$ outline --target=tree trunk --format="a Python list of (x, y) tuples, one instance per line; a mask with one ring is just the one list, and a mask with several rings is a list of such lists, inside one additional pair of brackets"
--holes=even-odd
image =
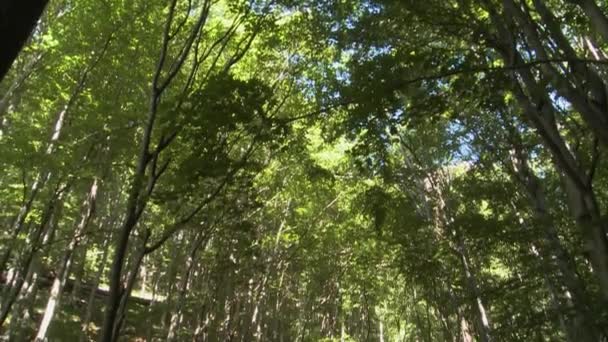
[(45, 341), (47, 331), (55, 312), (55, 310), (59, 303), (64, 286), (67, 280), (74, 252), (78, 246), (94, 213), (98, 184), (95, 178), (85, 200), (83, 213), (81, 219), (73, 233), (72, 239), (68, 245), (60, 264), (59, 269), (51, 287), (50, 293), (44, 313), (40, 323), (36, 337), (36, 341)]
[(11, 102), (17, 102), (19, 91), (27, 79), (31, 75), (42, 58), (42, 54), (38, 53), (29, 59), (14, 81), (13, 81), (0, 100), (0, 138), (2, 138), (4, 134), (4, 130), (8, 122), (6, 115), (11, 107)]
[(52, 228), (53, 224), (53, 218), (57, 204), (57, 202), (61, 202), (66, 188), (55, 192), (44, 211), (41, 222), (36, 230), (34, 231), (23, 253), (22, 260), (20, 263), (20, 270), (15, 272), (15, 278), (13, 286), (7, 290), (7, 294), (3, 300), (0, 312), (0, 327), (3, 326), (11, 310), (12, 306), (22, 290), (27, 275), (30, 271), (32, 265), (35, 261), (42, 241)]
[(599, 209), (595, 196), (591, 191), (582, 191), (566, 179), (565, 183), (571, 211), (577, 224), (581, 229), (583, 237), (586, 242), (586, 248), (595, 274), (599, 280), (601, 290), (604, 300), (608, 302), (608, 240), (606, 236), (607, 227), (602, 218)]
[(25, 203), (21, 206), (17, 215), (11, 224), (9, 240), (0, 258), (0, 272), (4, 273), (7, 269), (9, 261), (17, 240), (18, 235), (23, 231), (24, 225), (39, 191), (46, 183), (50, 177), (50, 173), (42, 175), (39, 174), (30, 188), (29, 195)]
[(145, 253), (146, 244), (150, 234), (146, 232), (140, 249), (135, 256), (131, 269), (127, 276), (127, 278), (120, 296), (120, 301), (116, 311), (116, 321), (113, 329), (113, 333), (112, 341), (117, 341), (125, 319), (127, 303), (130, 297), (139, 272), (140, 266), (146, 254)]
[[(87, 340), (87, 336), (88, 326), (91, 320), (92, 316), (96, 292), (102, 277), (103, 272), (108, 259), (110, 243), (112, 239), (112, 235), (110, 231), (105, 238), (103, 245), (103, 253), (101, 259), (97, 265), (96, 264), (97, 273), (92, 283), (91, 284), (91, 288), (88, 297), (86, 308), (83, 316), (81, 328), (80, 342)], [(110, 230), (113, 226), (110, 224)]]
[(30, 322), (28, 320), (32, 318), (27, 312), (28, 300), (35, 291), (36, 293), (36, 288), (38, 280), (39, 264), (38, 260), (34, 260), (25, 278), (22, 291), (19, 293), (11, 312), (12, 316), (19, 319), (11, 319), (8, 329), (10, 338), (8, 339), (11, 341), (18, 341), (23, 339), (22, 336)]
[(457, 243), (457, 248), (463, 268), (468, 294), (474, 301), (474, 307), (477, 315), (477, 319), (476, 323), (480, 341), (485, 342), (492, 342), (490, 322), (480, 294), (479, 288), (475, 274), (471, 267), (466, 247), (463, 238), (459, 235)]
[[(24, 224), (40, 191), (47, 183), (52, 175), (51, 171), (43, 169), (36, 177), (30, 189), (28, 198), (21, 207), (11, 226), (9, 241), (8, 245), (0, 258), (0, 274), (5, 271), (13, 249), (16, 239), (23, 229)], [(57, 115), (51, 136), (45, 152), (46, 156), (51, 156), (55, 151), (58, 142), (63, 130), (67, 115), (74, 104), (78, 96), (83, 90), (90, 72), (105, 53), (107, 47), (107, 43), (100, 55), (97, 56), (93, 63), (87, 66), (84, 70), (78, 82), (72, 91), (67, 102)], [(18, 2), (21, 0), (8, 0), (12, 2)]]
[(604, 40), (604, 42), (608, 44), (608, 19), (599, 7), (594, 0), (570, 0), (574, 3), (580, 6), (581, 8), (589, 18), (594, 30), (602, 36)]
[[(601, 216), (589, 180), (579, 166), (580, 165), (565, 143), (556, 126), (555, 119), (555, 110), (549, 97), (534, 79), (530, 70), (522, 69), (517, 72), (533, 100), (525, 94), (521, 88), (517, 77), (513, 75), (513, 93), (524, 114), (531, 120), (553, 157), (556, 168), (564, 174), (566, 189), (569, 195), (571, 210), (586, 242), (594, 273), (598, 280), (604, 298), (608, 300), (608, 241), (605, 234), (606, 230), (602, 225)], [(522, 65), (522, 59), (517, 51), (512, 51), (509, 47), (509, 34), (501, 20), (496, 17), (495, 13), (491, 12), (494, 21), (499, 30), (502, 42), (497, 44), (496, 49), (501, 53), (506, 64), (512, 66)]]
[[(541, 65), (541, 69), (548, 79), (552, 80), (554, 87), (558, 94), (568, 100), (572, 105), (580, 114), (594, 134), (603, 144), (608, 146), (608, 115), (606, 112), (606, 92), (605, 85), (599, 80), (601, 99), (590, 97), (578, 87), (572, 84), (570, 80), (564, 75), (558, 71), (550, 63), (545, 63)], [(534, 24), (527, 14), (522, 11), (520, 7), (512, 0), (503, 0), (505, 11), (504, 15), (507, 22), (511, 21), (519, 24), (537, 58), (541, 60), (550, 60), (551, 56), (547, 52), (545, 48)], [(597, 82), (589, 82), (593, 89), (593, 94), (598, 94), (595, 90)], [(543, 92), (547, 98), (546, 90), (537, 90), (537, 93)], [(528, 70), (522, 70), (519, 74), (531, 72)], [(571, 47), (565, 45), (564, 50), (571, 50)], [(599, 105), (594, 105), (598, 99), (600, 101)], [(513, 51), (508, 53), (512, 55)], [(576, 71), (577, 67), (572, 69)]]
[(177, 333), (182, 319), (182, 310), (186, 295), (188, 284), (193, 268), (195, 264), (196, 256), (199, 250), (204, 250), (210, 238), (207, 233), (201, 232), (194, 242), (186, 262), (186, 267), (181, 277), (178, 289), (178, 296), (175, 303), (175, 307), (171, 316), (166, 340), (169, 342), (175, 341), (177, 337)]

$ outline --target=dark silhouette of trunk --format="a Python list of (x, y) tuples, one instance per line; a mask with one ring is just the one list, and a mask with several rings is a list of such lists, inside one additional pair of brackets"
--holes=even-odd
[[(582, 169), (576, 155), (568, 147), (557, 127), (556, 118), (557, 111), (545, 89), (536, 80), (532, 72), (528, 69), (522, 69), (512, 75), (513, 86), (513, 92), (517, 101), (523, 112), (537, 130), (544, 144), (551, 153), (556, 169), (562, 172), (571, 212), (583, 236), (588, 254), (588, 258), (592, 265), (594, 274), (597, 278), (604, 299), (608, 301), (608, 241), (605, 226), (592, 184), (593, 171), (589, 173)], [(512, 48), (513, 34), (508, 28), (507, 21), (500, 17), (494, 9), (488, 7), (489, 12), (498, 33), (495, 40), (489, 44), (499, 52), (507, 65), (514, 66), (522, 66), (524, 59), (520, 52)], [(516, 15), (520, 15), (515, 6), (506, 6)], [(601, 141), (602, 136), (600, 129), (596, 137)], [(606, 141), (608, 141), (608, 129), (606, 132)], [(598, 129), (598, 125), (591, 125)], [(512, 5), (510, 1), (505, 2)]]
[[(162, 46), (156, 69), (153, 76), (146, 122), (144, 128), (144, 133), (141, 141), (137, 164), (129, 189), (124, 220), (119, 229), (110, 270), (109, 283), (109, 293), (104, 314), (104, 321), (100, 333), (100, 341), (109, 342), (114, 340), (114, 334), (118, 316), (121, 298), (126, 293), (121, 283), (123, 272), (124, 263), (128, 255), (128, 248), (130, 237), (147, 205), (147, 200), (154, 190), (156, 183), (168, 166), (169, 160), (162, 165), (158, 165), (160, 153), (173, 141), (178, 132), (170, 136), (162, 135), (155, 148), (151, 151), (153, 131), (157, 117), (158, 108), (162, 95), (182, 67), (188, 55), (193, 44), (205, 22), (210, 4), (207, 0), (197, 21), (183, 45), (181, 52), (171, 66), (165, 78), (161, 80), (161, 74), (167, 61), (169, 43), (175, 37), (170, 33), (177, 1), (173, 0), (169, 6), (169, 11), (163, 34)], [(144, 184), (147, 178), (148, 183)]]
[(30, 272), (32, 266), (35, 262), (45, 236), (50, 235), (49, 231), (55, 223), (52, 218), (58, 205), (62, 205), (62, 201), (66, 190), (70, 185), (62, 187), (58, 184), (57, 189), (48, 203), (45, 209), (40, 223), (32, 233), (29, 239), (28, 244), (22, 254), (21, 260), (17, 263), (18, 267), (14, 276), (12, 287), (8, 288), (7, 293), (3, 295), (2, 307), (0, 310), (0, 328), (4, 325), (13, 305), (20, 294), (26, 281), (27, 276)]
[(4, 78), (19, 53), (25, 44), (43, 12), (49, 0), (4, 0), (0, 6), (0, 36), (2, 40), (0, 51), (0, 82)]
[(570, 0), (570, 2), (575, 4), (579, 6), (585, 13), (588, 16), (592, 26), (592, 29), (602, 36), (602, 38), (608, 43), (608, 19), (601, 9), (594, 0)]

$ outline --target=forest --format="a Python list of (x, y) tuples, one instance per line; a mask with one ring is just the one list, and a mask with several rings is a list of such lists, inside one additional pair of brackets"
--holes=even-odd
[(3, 0), (0, 11), (0, 213), (0, 341), (82, 341), (385, 342), (608, 341), (608, 2), (601, 0)]

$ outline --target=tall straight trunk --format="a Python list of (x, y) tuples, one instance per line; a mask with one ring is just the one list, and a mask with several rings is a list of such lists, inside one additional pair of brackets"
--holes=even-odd
[(470, 263), (467, 249), (463, 238), (459, 235), (457, 238), (457, 249), (463, 269), (468, 294), (473, 299), (474, 303), (473, 307), (474, 307), (477, 317), (476, 323), (480, 341), (485, 342), (492, 342), (490, 322), (485, 306), (482, 300), (477, 279), (475, 274), (477, 273), (473, 269)]
[[(85, 262), (79, 262), (74, 265), (73, 270), (70, 271), (74, 279), (72, 283), (72, 287), (71, 292), (67, 298), (65, 298), (76, 304), (80, 299), (82, 295), (82, 290), (83, 280), (85, 277)], [(86, 243), (80, 248), (76, 249), (73, 253), (72, 260), (85, 260), (86, 252)]]
[(15, 280), (11, 287), (7, 289), (7, 293), (2, 302), (2, 306), (0, 310), (0, 327), (3, 326), (8, 316), (15, 301), (20, 294), (25, 282), (26, 276), (30, 271), (32, 265), (35, 261), (42, 242), (45, 237), (53, 227), (53, 218), (58, 202), (62, 202), (62, 198), (67, 187), (62, 190), (57, 190), (52, 196), (42, 216), (41, 222), (32, 234), (22, 255), (22, 259), (19, 266), (20, 270), (16, 271), (14, 276)]
[(581, 8), (589, 18), (593, 28), (597, 33), (601, 35), (604, 40), (604, 42), (608, 44), (608, 19), (594, 0), (569, 0), (572, 2), (580, 6)]
[(31, 304), (30, 298), (31, 300), (35, 294), (38, 284), (39, 278), (39, 263), (36, 259), (31, 266), (25, 278), (23, 289), (16, 300), (11, 313), (16, 319), (11, 319), (8, 329), (9, 333), (9, 340), (14, 341), (19, 341), (24, 339), (23, 336), (24, 332), (28, 327), (30, 322), (31, 316), (28, 312), (28, 304)]
[[(579, 113), (588, 126), (595, 135), (603, 144), (608, 146), (608, 114), (606, 111), (606, 91), (605, 86), (601, 80), (597, 81), (597, 77), (584, 79), (592, 86), (592, 94), (599, 94), (602, 98), (598, 98), (594, 96), (590, 97), (575, 83), (557, 70), (549, 62), (541, 65), (541, 69), (548, 79), (552, 80), (555, 89), (558, 94), (568, 100)], [(541, 60), (550, 60), (551, 56), (549, 55), (535, 26), (531, 19), (514, 0), (503, 0), (504, 9), (504, 16), (507, 22), (518, 23), (534, 53)], [(574, 75), (579, 74), (580, 65), (572, 69)], [(562, 47), (567, 51), (572, 49), (569, 45)], [(529, 72), (528, 69), (519, 73)], [(596, 106), (596, 101), (601, 102)], [(594, 73), (590, 71), (589, 76)], [(546, 90), (540, 90), (546, 93)], [(600, 88), (598, 93), (597, 88)]]
[(146, 244), (150, 235), (147, 232), (143, 239), (143, 242), (141, 247), (135, 256), (132, 263), (131, 269), (127, 276), (116, 313), (117, 317), (113, 330), (113, 341), (117, 341), (124, 322), (126, 314), (126, 308), (138, 275), (141, 264), (146, 254)]
[[(160, 271), (153, 275), (152, 295), (151, 299), (147, 307), (146, 314), (148, 318), (152, 316), (153, 309), (157, 302), (158, 289), (160, 281), (161, 275)], [(154, 324), (148, 324), (146, 332), (146, 341), (152, 341), (154, 336)]]
[[(49, 179), (51, 175), (49, 172), (44, 174), (38, 174), (30, 188), (28, 197), (24, 203), (21, 206), (17, 215), (14, 219), (11, 225), (7, 244), (4, 249), (0, 258), (0, 273), (3, 273), (7, 270), (8, 264), (16, 244), (18, 236), (24, 229), (26, 220), (29, 214), (41, 188), (43, 188)], [(62, 119), (61, 115), (59, 119)]]
[(59, 269), (51, 287), (50, 293), (44, 313), (40, 323), (36, 337), (36, 341), (44, 341), (46, 338), (47, 331), (60, 300), (62, 292), (68, 276), (74, 252), (78, 246), (90, 222), (94, 212), (98, 186), (97, 178), (95, 178), (88, 193), (84, 204), (84, 208), (81, 219), (73, 233), (72, 239), (69, 243), (59, 266)]
[(0, 138), (2, 138), (4, 131), (5, 126), (7, 122), (6, 115), (11, 106), (11, 102), (14, 102), (15, 98), (18, 98), (19, 91), (27, 79), (31, 75), (42, 58), (42, 54), (38, 53), (31, 57), (27, 62), (14, 81), (13, 81), (0, 100)]
[[(567, 146), (557, 127), (555, 120), (556, 112), (551, 99), (543, 88), (536, 81), (530, 70), (525, 68), (517, 71), (517, 75), (513, 75), (513, 93), (521, 109), (534, 125), (546, 146), (551, 153), (557, 170), (563, 172), (566, 188), (569, 196), (572, 213), (582, 233), (583, 238), (589, 251), (589, 258), (593, 267), (593, 272), (598, 280), (602, 294), (608, 301), (608, 242), (604, 225), (590, 180), (585, 172), (580, 169), (580, 164)], [(499, 41), (493, 43), (493, 47), (501, 54), (506, 64), (510, 66), (522, 66), (523, 60), (518, 51), (512, 49), (511, 42), (512, 33), (507, 29), (503, 21), (494, 10), (490, 8), (490, 14), (499, 34)], [(527, 89), (527, 95), (523, 89)]]
[[(180, 54), (172, 64), (165, 80), (160, 80), (162, 75), (168, 55), (170, 41), (175, 37), (171, 32), (177, 1), (172, 0), (169, 5), (169, 10), (162, 37), (162, 45), (156, 68), (153, 75), (150, 92), (149, 105), (135, 170), (128, 191), (128, 196), (124, 221), (118, 230), (118, 235), (115, 247), (109, 279), (109, 291), (104, 314), (104, 321), (100, 333), (100, 342), (110, 342), (114, 341), (120, 302), (125, 290), (121, 286), (121, 280), (131, 234), (147, 205), (147, 200), (152, 193), (157, 181), (166, 169), (168, 163), (157, 170), (157, 163), (161, 153), (171, 142), (175, 135), (171, 138), (163, 135), (153, 151), (150, 151), (152, 144), (152, 137), (157, 117), (158, 107), (164, 92), (182, 67), (189, 54), (194, 42), (206, 20), (208, 11), (202, 10), (195, 24), (181, 48)], [(146, 176), (148, 176), (148, 182), (146, 189), (142, 189)], [(210, 2), (205, 0), (204, 5), (208, 9)]]
[[(254, 292), (253, 300), (254, 304), (253, 312), (250, 325), (254, 326), (255, 328), (254, 336), (256, 341), (260, 341), (263, 337), (262, 328), (262, 322), (261, 313), (263, 312), (262, 307), (266, 293), (266, 288), (269, 278), (271, 265), (275, 264), (278, 255), (280, 244), (280, 240), (285, 228), (287, 222), (288, 214), (292, 206), (292, 200), (289, 200), (286, 205), (282, 213), (283, 218), (280, 223), (276, 233), (273, 248), (269, 257), (265, 265), (261, 280)], [(251, 334), (251, 329), (247, 328), (246, 335)], [(282, 260), (277, 265), (277, 269), (281, 268)]]
[[(545, 237), (545, 243), (539, 247), (541, 251), (545, 272), (549, 275), (555, 273), (550, 261), (553, 261), (560, 275), (561, 280), (571, 294), (572, 309), (576, 315), (574, 325), (567, 325), (568, 331), (571, 341), (596, 341), (599, 337), (597, 330), (594, 325), (594, 317), (589, 310), (589, 303), (584, 284), (578, 276), (573, 259), (561, 244), (559, 236), (546, 207), (546, 203), (543, 192), (540, 186), (539, 181), (529, 170), (528, 186), (527, 187), (529, 197), (533, 203), (533, 207), (535, 220), (543, 229)], [(555, 289), (555, 284), (551, 286)]]
[[(503, 125), (506, 129), (508, 136), (508, 143), (514, 148), (511, 152), (511, 163), (505, 166), (515, 180), (520, 186), (528, 199), (533, 215), (534, 225), (542, 229), (545, 237), (540, 243), (532, 243), (532, 254), (540, 260), (545, 273), (544, 280), (560, 312), (560, 320), (570, 341), (595, 341), (600, 337), (594, 323), (594, 315), (590, 313), (589, 299), (583, 282), (577, 273), (574, 259), (562, 245), (556, 226), (547, 205), (546, 196), (541, 181), (529, 165), (527, 153), (523, 147), (522, 139), (510, 119), (503, 116)], [(571, 297), (567, 304), (562, 300), (564, 296), (559, 293), (564, 286)], [(567, 313), (572, 311), (576, 319), (571, 319)]]
[[(10, 228), (10, 234), (8, 246), (4, 250), (0, 259), (0, 274), (5, 272), (8, 262), (11, 256), (12, 250), (20, 233), (23, 231), (24, 224), (39, 193), (51, 178), (52, 172), (44, 167), (36, 176), (30, 190), (27, 198), (20, 208)], [(64, 127), (67, 116), (85, 87), (88, 77), (93, 69), (105, 54), (109, 45), (110, 40), (109, 38), (103, 48), (83, 70), (77, 83), (72, 90), (66, 104), (62, 108), (57, 115), (51, 136), (45, 151), (45, 156), (52, 156), (55, 151)], [(8, 0), (11, 2), (19, 2), (22, 0)], [(24, 4), (28, 1), (22, 1)]]
[[(96, 266), (97, 272), (95, 277), (92, 282), (88, 297), (85, 311), (82, 320), (81, 327), (80, 342), (85, 342), (83, 341), (88, 340), (87, 336), (88, 326), (91, 320), (92, 316), (95, 297), (108, 258), (109, 252), (109, 248), (112, 237), (111, 231), (105, 238), (102, 249), (103, 249), (103, 253), (101, 259)], [(109, 228), (111, 229), (113, 225), (110, 223)]]
[[(533, 0), (534, 5), (544, 25), (551, 36), (551, 39), (555, 41), (566, 58), (572, 61), (568, 63), (570, 68), (566, 74), (565, 81), (572, 81), (573, 87), (568, 88), (568, 92), (578, 91), (580, 96), (585, 98), (585, 102), (589, 104), (589, 109), (593, 110), (598, 119), (608, 125), (608, 87), (607, 79), (600, 76), (595, 68), (587, 63), (579, 62), (575, 62), (579, 56), (569, 40), (564, 34), (559, 22), (545, 2), (541, 0)], [(526, 17), (531, 21), (529, 12)]]
[(565, 182), (570, 208), (575, 220), (582, 232), (583, 237), (586, 242), (586, 250), (588, 251), (594, 274), (598, 277), (602, 294), (604, 299), (608, 304), (608, 239), (606, 235), (608, 228), (604, 219), (601, 214), (596, 198), (592, 190), (582, 191), (566, 178)]
[(168, 248), (171, 256), (173, 256), (170, 261), (167, 270), (167, 294), (165, 302), (164, 309), (161, 320), (161, 324), (164, 329), (168, 329), (167, 326), (170, 322), (171, 311), (174, 306), (173, 304), (175, 291), (174, 290), (176, 283), (176, 278), (178, 271), (178, 260), (181, 260), (181, 256), (177, 256), (179, 252), (181, 245), (183, 241), (182, 234), (178, 234), (176, 239), (171, 239)]
[(196, 256), (199, 250), (204, 251), (209, 240), (209, 235), (203, 232), (199, 232), (199, 236), (195, 240), (187, 259), (185, 268), (180, 280), (178, 287), (178, 297), (176, 298), (175, 307), (171, 316), (166, 340), (169, 342), (175, 341), (177, 337), (177, 331), (179, 330), (182, 319), (182, 309), (186, 296), (188, 285), (193, 268), (196, 262)]
[(473, 338), (469, 324), (467, 321), (466, 317), (461, 312), (460, 319), (460, 333), (461, 341), (466, 342), (473, 342)]
[[(425, 193), (425, 201), (431, 202), (432, 211), (430, 219), (434, 222), (437, 239), (443, 239), (442, 235), (448, 236), (450, 235), (454, 236), (455, 241), (450, 240), (448, 243), (453, 246), (453, 250), (455, 255), (460, 261), (465, 282), (465, 288), (469, 297), (473, 302), (472, 307), (476, 314), (475, 325), (481, 342), (490, 342), (493, 340), (492, 335), (492, 330), (488, 313), (482, 299), (477, 278), (477, 272), (471, 263), (469, 253), (464, 238), (457, 228), (450, 223), (453, 222), (448, 202), (443, 193), (443, 188), (444, 176), (435, 172), (435, 170), (430, 170), (427, 175), (422, 188)], [(443, 230), (444, 234), (436, 233)], [(410, 151), (412, 154), (416, 151)]]

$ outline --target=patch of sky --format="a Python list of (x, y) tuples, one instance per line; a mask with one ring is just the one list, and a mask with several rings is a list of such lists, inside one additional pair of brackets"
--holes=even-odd
[(386, 44), (388, 45), (376, 46), (372, 46), (368, 47), (366, 53), (365, 51), (364, 57), (365, 59), (370, 60), (377, 57), (391, 55), (394, 51), (394, 49), (392, 45)]
[(365, 12), (369, 14), (380, 14), (384, 8), (385, 7), (381, 5), (376, 2), (367, 1), (362, 2), (362, 7)]
[(394, 110), (389, 116), (391, 121), (400, 122), (401, 122), (404, 117), (405, 112), (404, 110), (399, 108), (399, 109)]
[(475, 137), (474, 137), (473, 133), (467, 131), (462, 123), (456, 120), (449, 123), (447, 129), (450, 136), (453, 137), (453, 141), (450, 142), (456, 145), (457, 149), (453, 156), (451, 164), (460, 164), (463, 162), (474, 162), (478, 160), (479, 156), (475, 150), (472, 145)]
[(559, 111), (564, 112), (571, 110), (571, 106), (570, 102), (566, 99), (558, 95), (556, 91), (551, 91), (549, 94), (551, 100), (554, 105)]

